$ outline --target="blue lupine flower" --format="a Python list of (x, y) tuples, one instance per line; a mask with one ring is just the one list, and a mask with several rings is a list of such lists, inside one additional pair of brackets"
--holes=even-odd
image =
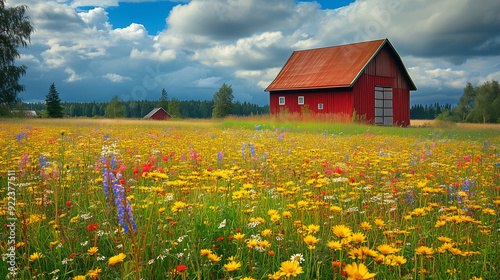
[(129, 229), (129, 225), (132, 225), (134, 231), (136, 228), (135, 219), (133, 216), (131, 204), (129, 200), (125, 196), (125, 192), (123, 186), (118, 183), (118, 180), (114, 179), (113, 182), (113, 191), (115, 200), (115, 204), (118, 210), (118, 214), (119, 224), (123, 226), (125, 234)]
[(255, 151), (254, 147), (252, 143), (249, 144), (249, 145), (252, 156), (253, 157), (255, 157)]
[(218, 156), (218, 160), (219, 162), (222, 161), (224, 155), (223, 155), (222, 151), (219, 151), (218, 155), (216, 156)]
[(28, 134), (23, 132), (22, 132), (18, 134), (17, 133), (16, 139), (17, 137), (17, 141), (21, 141), (23, 139), (27, 140), (28, 138)]

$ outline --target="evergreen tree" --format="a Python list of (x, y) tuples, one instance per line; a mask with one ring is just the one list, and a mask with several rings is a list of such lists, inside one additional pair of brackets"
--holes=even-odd
[(19, 84), (19, 80), (21, 76), (25, 75), (27, 67), (23, 65), (19, 66), (15, 66), (15, 59), (20, 57), (18, 50), (19, 46), (26, 47), (30, 40), (30, 36), (34, 29), (28, 18), (24, 15), (28, 7), (24, 5), (6, 8), (5, 5), (5, 0), (0, 0), (0, 115), (5, 115), (9, 113), (12, 106), (20, 101), (18, 97), (18, 93), (24, 91), (24, 86)]
[(119, 100), (117, 95), (115, 95), (107, 106), (105, 112), (106, 117), (111, 118), (119, 118), (124, 116), (125, 114), (125, 107), (122, 101)]
[(214, 108), (212, 114), (213, 118), (222, 118), (226, 116), (232, 112), (232, 105), (233, 107), (232, 101), (234, 97), (233, 95), (233, 91), (230, 84), (229, 86), (224, 83), (220, 88), (219, 91), (214, 94), (213, 98), (214, 104)]
[(56, 89), (54, 83), (49, 87), (49, 92), (46, 96), (46, 108), (48, 115), (48, 117), (53, 118), (62, 118), (63, 116), (63, 108), (61, 105), (61, 101), (59, 97), (59, 94)]
[(160, 107), (166, 110), (168, 109), (168, 95), (165, 89), (163, 87), (162, 91), (161, 96), (158, 102), (158, 107)]

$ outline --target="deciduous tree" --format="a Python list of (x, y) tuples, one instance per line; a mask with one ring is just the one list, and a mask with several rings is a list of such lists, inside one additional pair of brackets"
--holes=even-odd
[(124, 116), (126, 111), (125, 107), (122, 101), (120, 101), (117, 95), (115, 95), (107, 106), (105, 112), (106, 117), (111, 118), (119, 118)]
[(214, 107), (212, 115), (213, 118), (222, 118), (232, 113), (232, 105), (233, 107), (232, 101), (234, 97), (233, 95), (233, 91), (230, 84), (229, 86), (224, 83), (220, 88), (218, 92), (215, 93), (213, 97)]
[(25, 75), (27, 67), (23, 65), (19, 66), (14, 65), (15, 59), (20, 57), (18, 49), (21, 46), (26, 48), (30, 40), (30, 36), (33, 31), (33, 27), (25, 13), (29, 6), (23, 5), (12, 7), (5, 7), (5, 0), (0, 0), (0, 115), (4, 115), (8, 113), (11, 106), (21, 100), (18, 97), (18, 93), (24, 90), (24, 86), (19, 84), (19, 80), (21, 76)]

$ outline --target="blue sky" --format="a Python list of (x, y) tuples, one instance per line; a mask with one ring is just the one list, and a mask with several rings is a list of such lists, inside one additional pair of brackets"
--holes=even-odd
[(63, 101), (108, 101), (116, 94), (123, 100), (158, 100), (164, 87), (170, 97), (185, 100), (209, 100), (224, 82), (232, 85), (236, 100), (263, 105), (269, 103), (269, 96), (264, 90), (273, 80), (294, 50), (306, 49), (388, 38), (399, 53), (418, 89), (411, 93), (411, 104), (457, 103), (467, 82), (477, 85), (492, 79), (500, 80), (500, 1), (488, 0), (419, 0), (296, 1), (292, 0), (192, 0), (188, 1), (96, 0), (7, 0), (7, 6), (26, 4), (30, 7), (28, 13), (36, 28), (28, 49), (22, 49), (18, 63), (29, 66), (27, 74), (21, 81), (27, 88), (20, 96), (26, 102), (44, 101), (50, 85), (54, 82)]

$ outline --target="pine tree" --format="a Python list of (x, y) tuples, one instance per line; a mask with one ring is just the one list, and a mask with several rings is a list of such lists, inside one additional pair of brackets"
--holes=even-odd
[(158, 102), (158, 107), (160, 107), (167, 111), (168, 107), (168, 95), (165, 89), (163, 87), (162, 91), (161, 96)]
[(46, 108), (48, 115), (48, 117), (53, 118), (62, 118), (63, 116), (63, 108), (61, 104), (61, 101), (59, 97), (59, 94), (56, 89), (54, 83), (49, 87), (49, 92), (46, 96)]

